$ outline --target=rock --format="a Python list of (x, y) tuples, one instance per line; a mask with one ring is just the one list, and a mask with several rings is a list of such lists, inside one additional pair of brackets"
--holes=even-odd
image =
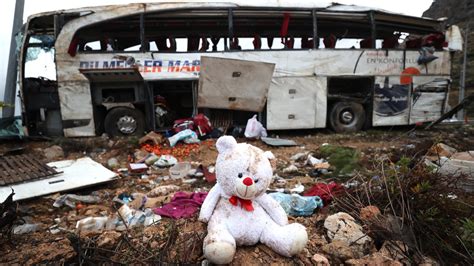
[(287, 167), (282, 170), (284, 174), (285, 173), (290, 173), (297, 172), (298, 170), (298, 169), (295, 165), (291, 165)]
[(343, 212), (339, 212), (326, 218), (324, 226), (328, 231), (327, 233), (329, 238), (332, 240), (340, 240), (345, 242), (349, 245), (357, 244), (358, 245), (365, 245), (371, 242), (371, 238), (366, 235), (362, 232), (362, 227), (356, 223), (354, 218), (348, 214)]
[(18, 225), (13, 228), (13, 234), (19, 235), (20, 234), (29, 234), (40, 230), (41, 229), (41, 225), (39, 224), (21, 224), (23, 225)]
[(456, 154), (457, 150), (443, 143), (438, 143), (430, 148), (428, 152), (428, 155), (439, 157), (443, 157), (442, 156), (450, 158), (455, 152)]
[(360, 216), (361, 220), (365, 221), (369, 221), (373, 220), (378, 217), (381, 213), (379, 208), (375, 206), (371, 205), (365, 207), (360, 210)]
[(150, 248), (154, 250), (155, 248), (156, 250), (159, 246), (159, 243), (156, 241), (152, 241), (150, 244)]
[(107, 231), (103, 233), (102, 233), (97, 240), (97, 244), (99, 248), (107, 249), (111, 249), (114, 248), (118, 241), (121, 236), (121, 233), (114, 231)]
[(62, 148), (60, 146), (54, 145), (50, 147), (43, 150), (44, 154), (45, 157), (50, 161), (56, 160), (56, 159), (65, 157), (64, 156), (64, 153)]
[(330, 265), (328, 259), (324, 256), (320, 254), (316, 254), (312, 256), (312, 260), (315, 264), (319, 266), (320, 265)]
[(149, 153), (143, 150), (137, 150), (134, 152), (134, 156), (136, 160), (137, 161), (141, 161), (147, 157)]
[(409, 261), (406, 261), (407, 258), (405, 254), (409, 254), (408, 251), (408, 246), (401, 241), (385, 241), (379, 251), (382, 255), (386, 256), (398, 261), (407, 262), (404, 264), (409, 264)]
[(350, 265), (371, 265), (375, 266), (380, 265), (384, 265), (399, 266), (404, 265), (400, 262), (395, 260), (378, 252), (377, 252), (375, 253), (374, 253), (359, 259), (352, 259), (345, 261), (345, 264)]
[(152, 131), (146, 135), (144, 137), (140, 138), (139, 142), (140, 146), (141, 144), (150, 143), (156, 145), (157, 145), (161, 144), (166, 139), (160, 134), (156, 133)]
[(442, 265), (439, 262), (430, 257), (423, 256), (421, 262), (417, 265), (422, 266), (435, 266)]
[(108, 167), (111, 169), (116, 169), (120, 167), (120, 164), (117, 158), (113, 157), (115, 158), (110, 158), (107, 162)]
[(305, 158), (306, 158), (306, 157), (308, 154), (308, 152), (300, 152), (302, 153), (298, 153), (290, 157), (290, 160), (295, 161), (301, 160)]
[(364, 254), (359, 252), (355, 249), (350, 247), (346, 242), (339, 240), (334, 240), (334, 241), (326, 245), (322, 246), (322, 251), (329, 256), (330, 260), (331, 260), (331, 264), (342, 264), (347, 260), (364, 256)]
[(146, 164), (149, 166), (153, 165), (156, 161), (158, 161), (160, 157), (159, 157), (153, 153), (152, 154), (151, 153), (145, 161), (145, 165)]

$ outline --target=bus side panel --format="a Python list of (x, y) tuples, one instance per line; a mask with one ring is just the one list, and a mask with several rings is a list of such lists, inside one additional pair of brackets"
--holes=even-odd
[(449, 77), (445, 76), (413, 76), (410, 83), (402, 84), (401, 80), (406, 79), (406, 76), (398, 76), (396, 77), (377, 77), (375, 81), (373, 123), (374, 127), (375, 126), (404, 125), (433, 121), (439, 118), (443, 112), (449, 86)]
[(284, 77), (274, 78), (270, 87), (267, 104), (267, 127), (269, 130), (282, 129), (295, 129), (306, 128), (325, 127), (326, 121), (326, 98), (327, 93), (326, 78), (316, 77)]
[(68, 81), (59, 82), (60, 85), (58, 91), (60, 100), (62, 120), (63, 120), (64, 134), (67, 137), (76, 137), (95, 136), (95, 128), (94, 124), (91, 97), (91, 93), (88, 81)]
[(373, 104), (373, 126), (403, 125), (407, 125), (409, 116), (409, 102), (408, 102), (411, 85), (409, 84), (401, 85), (399, 81), (401, 76), (393, 76), (391, 77), (376, 77), (375, 80)]
[(427, 122), (436, 120), (443, 114), (449, 86), (449, 77), (434, 77), (420, 76), (418, 77), (413, 77), (414, 90), (411, 100), (410, 124), (414, 124), (420, 122)]

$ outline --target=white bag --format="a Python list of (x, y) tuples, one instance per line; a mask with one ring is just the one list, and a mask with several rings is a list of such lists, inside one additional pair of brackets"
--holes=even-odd
[(257, 115), (254, 115), (253, 117), (248, 120), (245, 130), (244, 134), (246, 138), (255, 138), (266, 137), (267, 135), (266, 129), (263, 126), (257, 119)]

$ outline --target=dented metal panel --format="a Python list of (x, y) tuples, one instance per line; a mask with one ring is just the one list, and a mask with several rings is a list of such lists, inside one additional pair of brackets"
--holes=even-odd
[(0, 202), (3, 202), (7, 196), (11, 193), (11, 189), (15, 190), (14, 201), (31, 198), (54, 193), (64, 191), (80, 188), (106, 182), (114, 180), (118, 175), (88, 157), (86, 157), (73, 160), (67, 160), (51, 162), (46, 165), (61, 173), (54, 176), (42, 179), (26, 181), (27, 182), (5, 186), (0, 186)]
[(278, 129), (291, 129), (306, 128), (325, 127), (326, 121), (326, 107), (327, 83), (326, 78), (316, 77), (288, 77), (274, 78), (270, 88), (267, 106), (267, 128), (271, 130)]
[(373, 126), (396, 125), (405, 125), (436, 120), (442, 113), (446, 100), (449, 83), (448, 76), (411, 76), (408, 83), (405, 76), (398, 77), (377, 77), (375, 81), (373, 121)]
[(444, 105), (446, 101), (447, 93), (449, 84), (449, 80), (445, 78), (414, 77), (415, 88), (412, 94), (411, 101), (412, 99), (412, 107), (410, 113), (410, 124), (414, 124), (420, 122), (424, 122), (433, 121), (439, 118), (443, 113)]
[(221, 109), (239, 110), (261, 112), (265, 105), (275, 65), (275, 64), (242, 60), (206, 57), (202, 56), (201, 61), (202, 69), (200, 75), (198, 91), (198, 108), (203, 107)]

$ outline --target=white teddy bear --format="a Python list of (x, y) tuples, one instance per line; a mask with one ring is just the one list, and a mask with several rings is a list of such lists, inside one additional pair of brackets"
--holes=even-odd
[(208, 234), (204, 240), (203, 249), (205, 257), (212, 263), (221, 264), (231, 263), (238, 245), (253, 245), (260, 242), (268, 246), (280, 254), (289, 257), (301, 252), (306, 245), (308, 238), (305, 226), (297, 223), (288, 224), (287, 215), (279, 203), (265, 193), (272, 180), (272, 168), (268, 157), (273, 155), (269, 152), (264, 152), (260, 149), (251, 145), (244, 143), (237, 144), (236, 140), (230, 136), (223, 136), (217, 140), (216, 145), (219, 153), (216, 163), (216, 171), (217, 183), (209, 192), (201, 208), (199, 220), (208, 222)]

